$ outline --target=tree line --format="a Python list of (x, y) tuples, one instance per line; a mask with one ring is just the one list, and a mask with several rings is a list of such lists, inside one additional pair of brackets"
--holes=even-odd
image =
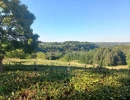
[[(40, 51), (36, 51), (31, 54), (25, 53), (23, 53), (25, 52), (20, 50), (16, 50), (9, 52), (7, 52), (6, 55), (7, 59), (9, 57), (20, 57), (26, 59), (36, 58), (40, 59), (57, 60), (65, 61), (69, 62), (75, 60), (81, 63), (90, 64), (96, 64), (100, 66), (110, 66), (125, 65), (130, 63), (130, 45), (119, 45), (107, 47), (101, 47), (95, 46), (95, 48), (90, 48), (90, 49), (85, 51), (85, 48), (81, 49), (80, 50), (81, 46), (77, 46), (80, 48), (76, 50), (72, 49), (71, 48), (68, 52), (68, 49), (64, 47), (65, 49), (65, 51), (62, 47), (63, 50), (64, 51), (59, 51), (59, 49), (58, 47), (61, 47), (64, 45), (67, 45), (71, 43), (67, 42), (67, 44), (63, 43), (46, 43), (48, 44), (42, 46), (45, 46), (47, 48), (49, 47), (51, 51), (46, 51), (49, 50), (44, 48), (44, 50), (43, 52), (42, 50), (43, 48), (37, 47), (41, 49)], [(78, 45), (75, 43), (82, 44), (79, 42), (72, 42), (76, 45)], [(89, 44), (93, 45), (93, 44), (87, 42), (89, 45), (89, 47), (93, 47)], [(75, 46), (70, 45), (72, 46), (69, 47), (74, 48), (75, 48)], [(55, 48), (53, 47), (56, 45), (58, 46), (57, 48)], [(55, 44), (53, 45), (51, 44)], [(86, 48), (88, 48), (87, 46)], [(52, 47), (52, 51), (51, 49)]]
[(107, 48), (97, 48), (99, 49), (92, 50), (88, 52), (74, 52), (65, 54), (63, 58), (60, 59), (64, 61), (69, 61), (78, 60), (80, 62), (87, 64), (98, 64), (100, 66), (114, 66), (121, 65), (125, 65), (127, 64), (126, 59), (126, 57), (124, 53), (120, 50), (113, 49)]
[(43, 52), (47, 55), (47, 59), (54, 60), (58, 59), (62, 57), (67, 53), (72, 53), (70, 52), (77, 51), (77, 52), (80, 51), (87, 52), (94, 49), (100, 47), (95, 44), (90, 42), (86, 42), (72, 41), (66, 41), (64, 42), (43, 42), (39, 43), (38, 48), (37, 47), (36, 52)]

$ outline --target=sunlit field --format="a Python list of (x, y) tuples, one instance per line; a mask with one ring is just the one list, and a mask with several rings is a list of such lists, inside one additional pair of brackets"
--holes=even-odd
[[(87, 65), (81, 63), (77, 63), (77, 61), (65, 62), (60, 61), (56, 60), (49, 60), (35, 59), (4, 59), (3, 63), (4, 63), (5, 66), (9, 66), (9, 64), (12, 65), (17, 65), (15, 64), (20, 65), (20, 64), (23, 65), (42, 65), (47, 66), (45, 65), (52, 66), (68, 66), (71, 67), (69, 66), (73, 67), (71, 66), (76, 67), (83, 67), (84, 69), (85, 65), (87, 68), (93, 67), (93, 65), (88, 65), (87, 63)], [(128, 69), (128, 66), (126, 65), (120, 65), (118, 66), (105, 66), (105, 68), (114, 69)]]
[[(80, 64), (76, 63), (71, 66), (71, 62), (69, 67), (67, 62), (40, 60), (28, 60), (28, 61), (15, 59), (12, 60), (18, 62), (14, 64), (14, 62), (11, 63), (11, 59), (9, 60), (10, 59), (4, 61), (5, 67), (5, 71), (1, 73), (0, 74), (0, 100), (128, 100), (130, 97), (130, 74), (129, 69), (123, 68), (121, 65), (121, 69), (94, 68), (84, 68), (84, 64)], [(23, 61), (23, 64), (19, 65), (20, 60), (21, 62)], [(9, 63), (10, 60), (10, 66), (6, 63)], [(36, 62), (35, 64), (33, 63)]]

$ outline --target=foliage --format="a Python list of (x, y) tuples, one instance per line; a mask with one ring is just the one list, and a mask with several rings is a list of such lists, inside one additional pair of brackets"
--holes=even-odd
[(60, 58), (60, 56), (61, 58), (63, 54), (64, 53), (60, 52), (56, 51), (58, 52), (48, 52), (46, 53), (48, 61), (49, 60), (55, 60)]
[(9, 52), (6, 52), (6, 53), (5, 57), (8, 58), (17, 58), (24, 59), (28, 56), (27, 55), (22, 49), (16, 49)]
[(104, 48), (100, 48), (96, 50), (95, 54), (93, 59), (94, 59), (93, 63), (96, 64), (98, 64), (100, 66), (110, 66), (125, 65), (126, 63), (126, 57), (124, 53), (120, 50), (114, 49)]
[(32, 31), (31, 26), (34, 20), (35, 20), (35, 16), (30, 12), (29, 13), (28, 7), (20, 2), (20, 0), (0, 0), (0, 53), (3, 54), (7, 51), (8, 51), (15, 49), (19, 49), (18, 48), (22, 49), (26, 52), (30, 52), (29, 53), (35, 49), (33, 48), (37, 46), (33, 44), (37, 44), (39, 36), (37, 34), (33, 34), (33, 29)]
[(92, 64), (93, 60), (93, 56), (92, 52), (94, 51), (90, 51), (88, 52), (76, 52), (68, 53), (63, 56), (64, 57), (60, 59), (63, 61), (67, 61), (67, 62), (75, 60), (79, 60), (81, 63)]
[(119, 50), (122, 50), (126, 56), (127, 63), (129, 66), (130, 58), (130, 45), (120, 45), (112, 47)]
[[(39, 43), (39, 45), (37, 49), (35, 50), (43, 52), (47, 55), (47, 59), (52, 60), (61, 59), (63, 56), (66, 57), (67, 53), (78, 52), (80, 51), (81, 52), (89, 51), (94, 49), (99, 47), (93, 43), (85, 42), (71, 41), (67, 41), (65, 42), (48, 42), (50, 43), (46, 42), (43, 42)], [(66, 60), (68, 61), (70, 60), (67, 60), (66, 58), (63, 60), (67, 61)], [(72, 61), (72, 58), (71, 59)]]
[(50, 43), (45, 42), (39, 43), (39, 49), (37, 50), (42, 51), (46, 53), (49, 52), (61, 52), (65, 54), (66, 53), (76, 51), (88, 51), (99, 47), (93, 43), (85, 42), (71, 41), (67, 41), (65, 42), (48, 42)]
[(37, 52), (36, 56), (38, 56), (35, 58), (40, 59), (46, 59), (46, 55), (42, 52)]
[(111, 66), (122, 65), (126, 65), (126, 58), (125, 54), (121, 51), (116, 49), (104, 48), (98, 48), (94, 50), (90, 50), (89, 52), (76, 52), (68, 53), (63, 56), (64, 57), (60, 59), (63, 61), (67, 61), (78, 60), (82, 63), (91, 64), (96, 64), (100, 66), (100, 67), (105, 66)]
[(54, 67), (48, 69), (48, 67), (44, 68), (44, 71), (35, 71), (37, 72), (31, 71), (8, 71), (1, 73), (0, 74), (0, 99), (3, 100), (9, 100), (7, 99), (14, 100), (28, 100), (26, 99), (33, 100), (48, 100), (52, 99), (57, 100), (112, 100), (121, 100), (126, 99), (124, 100), (129, 100), (130, 95), (129, 78), (128, 70), (118, 70), (100, 69), (102, 70), (96, 69), (87, 69), (86, 71), (83, 69), (72, 69), (68, 71), (62, 68), (63, 67), (59, 68), (52, 66)]
[(127, 64), (130, 69), (130, 53), (127, 53)]
[[(63, 61), (67, 61), (77, 60), (81, 62), (81, 63), (92, 64), (97, 64), (101, 67), (102, 66), (111, 66), (122, 65), (126, 65), (128, 62), (129, 61), (127, 56), (130, 50), (130, 46), (128, 45), (117, 45), (117, 43), (111, 45), (111, 43), (108, 43), (109, 47), (99, 47), (92, 43), (86, 42), (70, 41), (66, 41), (68, 42), (59, 42), (45, 43), (47, 42), (41, 43), (39, 45), (39, 51), (46, 53), (48, 59), (52, 60), (59, 59)], [(57, 57), (57, 53), (58, 51), (58, 55)]]

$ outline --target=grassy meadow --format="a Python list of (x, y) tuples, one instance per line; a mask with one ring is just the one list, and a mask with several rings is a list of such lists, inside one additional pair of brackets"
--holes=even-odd
[(85, 69), (85, 65), (74, 62), (70, 62), (70, 66), (68, 62), (65, 62), (55, 61), (32, 59), (28, 60), (12, 59), (7, 59), (5, 60), (4, 61), (4, 71), (0, 73), (0, 100), (129, 100), (130, 98), (130, 72), (127, 66), (120, 66), (105, 68), (94, 68), (90, 65), (87, 65)]

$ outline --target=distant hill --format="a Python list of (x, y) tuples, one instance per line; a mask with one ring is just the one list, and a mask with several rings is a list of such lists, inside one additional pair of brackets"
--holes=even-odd
[(110, 46), (123, 45), (130, 45), (130, 42), (91, 42), (99, 46)]
[(72, 41), (66, 41), (64, 42), (40, 42), (38, 47), (37, 50), (38, 51), (42, 51), (46, 53), (47, 52), (62, 52), (63, 53), (75, 51), (87, 51), (100, 47), (95, 44), (96, 43), (86, 42)]

